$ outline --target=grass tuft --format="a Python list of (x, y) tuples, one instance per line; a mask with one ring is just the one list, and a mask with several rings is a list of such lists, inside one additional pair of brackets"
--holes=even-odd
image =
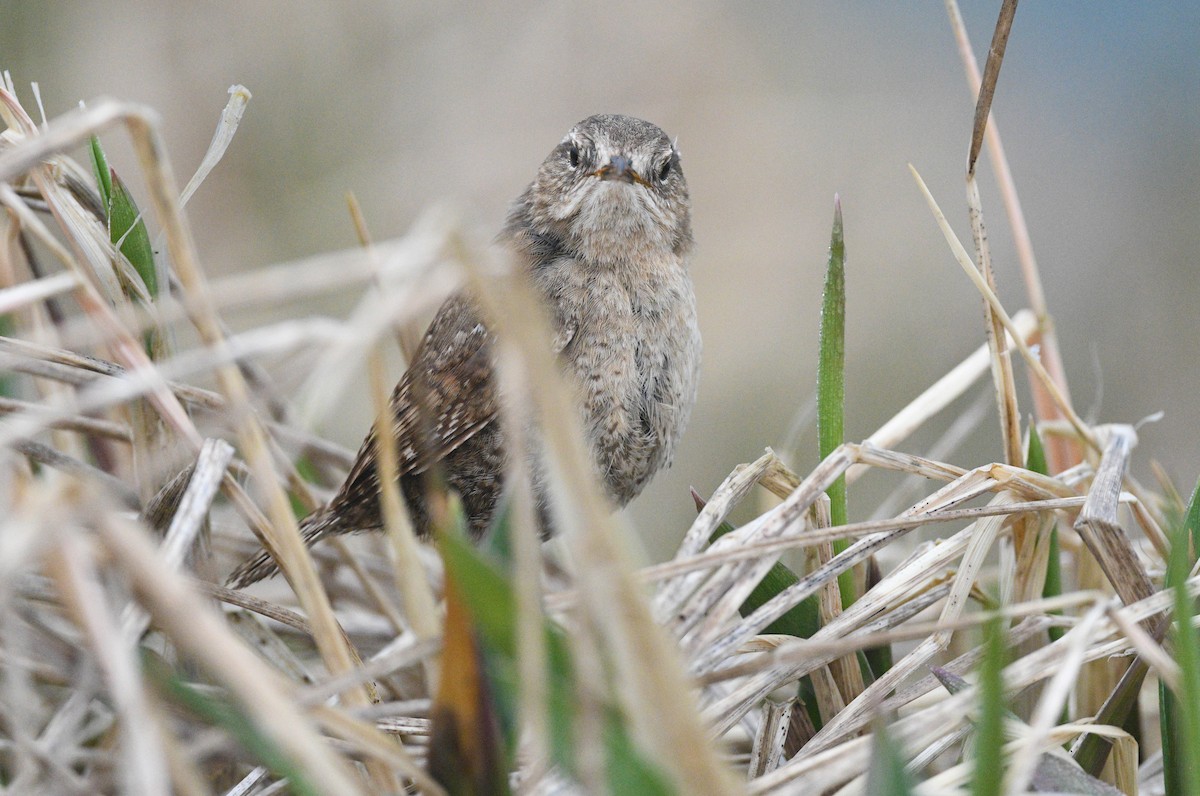
[[(770, 451), (746, 465), (730, 457), (728, 478), (705, 499), (671, 560), (639, 568), (628, 530), (595, 489), (581, 434), (529, 292), (496, 251), (448, 220), (432, 217), (398, 240), (375, 241), (360, 227), (364, 247), (214, 280), (194, 248), (157, 119), (139, 106), (106, 99), (35, 125), (10, 87), (1, 88), (0, 197), (13, 246), (3, 247), (0, 292), (0, 543), (0, 784), (13, 793), (429, 793), (463, 792), (704, 794), (998, 792), (1002, 784), (1076, 783), (1084, 793), (1127, 791), (1155, 743), (1109, 726), (1137, 714), (1143, 676), (1160, 678), (1164, 773), (1144, 777), (1173, 795), (1200, 791), (1200, 660), (1192, 621), (1200, 580), (1190, 574), (1200, 540), (1200, 485), (1185, 509), (1147, 490), (1138, 478), (1134, 424), (1085, 422), (1068, 391), (1060, 352), (994, 123), (980, 110), (970, 157), (989, 151), (1016, 240), (1029, 307), (1010, 314), (998, 297), (1010, 275), (988, 258), (977, 184), (969, 188), (974, 254), (961, 244), (930, 190), (920, 185), (947, 242), (946, 279), (968, 278), (990, 309), (989, 342), (916, 397), (894, 396), (895, 416), (862, 441), (847, 440), (845, 244), (840, 203), (836, 202), (818, 344), (818, 465), (794, 473)], [(531, 490), (517, 489), (498, 546), (475, 548), (449, 532), (431, 546), (414, 542), (399, 493), (384, 495), (390, 534), (304, 548), (294, 520), (343, 478), (355, 455), (315, 433), (351, 378), (369, 371), (383, 407), (389, 384), (378, 353), (465, 283), (497, 319), (502, 378), (521, 398), (503, 409), (519, 421), (535, 406), (559, 541), (538, 546)], [(995, 367), (1000, 461), (964, 461), (911, 448), (918, 429), (954, 430), (963, 423), (955, 408)], [(900, 485), (919, 477), (921, 495), (851, 523), (845, 489), (865, 472)], [(226, 572), (265, 542), (286, 573), (246, 594), (216, 586)], [(261, 323), (262, 312), (350, 293), (359, 301), (347, 318)], [(225, 150), (249, 94), (238, 88), (190, 195)], [(95, 136), (127, 135), (138, 158), (114, 171)], [(1025, 368), (1034, 414), (1021, 450), (1015, 368)], [(1086, 664), (1114, 661), (1129, 668), (1116, 686), (1089, 687)], [(765, 492), (774, 500), (735, 525), (730, 513)], [(812, 564), (796, 572), (778, 560), (793, 552)], [(139, 210), (115, 173), (148, 197)], [(147, 344), (154, 336), (183, 341), (178, 351)], [(1111, 756), (1115, 775), (1095, 780)], [(1004, 712), (1007, 693), (1023, 718)]]

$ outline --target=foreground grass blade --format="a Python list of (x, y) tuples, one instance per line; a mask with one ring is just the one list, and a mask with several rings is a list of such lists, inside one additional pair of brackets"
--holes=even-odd
[[(1030, 782), (1030, 789), (1035, 792), (1068, 793), (1084, 796), (1120, 796), (1121, 792), (1114, 787), (1088, 774), (1068, 757), (1048, 752), (1041, 755)], [(965, 679), (940, 667), (934, 666), (930, 670), (950, 694), (958, 694), (971, 686)], [(1003, 712), (1004, 717), (1013, 721), (1022, 720), (1006, 708)]]
[(111, 200), (112, 192), (111, 170), (102, 147), (97, 137), (93, 136), (90, 140), (90, 153), (102, 204), (107, 216)]
[(1164, 782), (1168, 796), (1200, 793), (1200, 652), (1197, 648), (1197, 635), (1191, 619), (1195, 612), (1193, 602), (1187, 595), (1186, 582), (1192, 559), (1188, 549), (1200, 525), (1200, 482), (1192, 495), (1183, 521), (1173, 534), (1165, 586), (1174, 590), (1174, 652), (1181, 671), (1180, 692), (1174, 695), (1160, 684), (1160, 717), (1163, 741)]
[[(457, 534), (440, 534), (438, 546), (445, 564), (448, 580), (452, 576), (480, 640), (487, 671), (494, 679), (495, 695), (501, 716), (515, 717), (519, 686), (515, 590), (501, 568), (486, 560), (481, 552)], [(566, 640), (558, 628), (547, 622), (546, 631), (548, 708), (550, 712), (551, 750), (554, 762), (569, 772), (574, 770), (575, 746), (572, 736), (577, 687)], [(612, 704), (607, 713), (604, 740), (610, 792), (668, 796), (674, 792), (660, 769), (645, 758), (631, 736), (619, 710)], [(510, 721), (506, 727), (508, 749), (516, 748), (516, 730)]]
[(509, 792), (507, 773), (511, 761), (502, 746), (497, 708), (470, 609), (464, 604), (458, 581), (460, 573), (447, 566), (446, 575), (446, 616), (440, 682), (431, 712), (431, 732), (428, 756), (429, 773), (448, 793), (476, 796), (503, 796)]
[(1191, 543), (1193, 552), (1193, 557), (1200, 552), (1200, 480), (1193, 492), (1183, 519), (1183, 527), (1187, 536)]
[(913, 784), (911, 776), (905, 767), (905, 762), (895, 742), (891, 737), (883, 723), (879, 722), (873, 731), (874, 743), (871, 762), (868, 771), (865, 793), (869, 796), (908, 796), (913, 793)]
[(979, 675), (980, 697), (980, 716), (976, 731), (975, 758), (972, 780), (972, 793), (976, 796), (999, 796), (1002, 791), (1004, 763), (1003, 758), (1004, 733), (1003, 722), (1007, 712), (1004, 697), (1002, 673), (1005, 663), (1004, 628), (1001, 618), (992, 618), (985, 627), (985, 652)]
[(1158, 680), (1159, 720), (1162, 746), (1164, 789), (1165, 796), (1182, 796), (1187, 793), (1184, 786), (1181, 756), (1183, 750), (1179, 735), (1179, 731), (1182, 721), (1179, 704), (1163, 680)]
[[(0, 374), (0, 396), (13, 397), (17, 395), (17, 386), (15, 378), (7, 372)], [(14, 335), (15, 327), (11, 315), (0, 315), (0, 336), (6, 337), (10, 337)]]

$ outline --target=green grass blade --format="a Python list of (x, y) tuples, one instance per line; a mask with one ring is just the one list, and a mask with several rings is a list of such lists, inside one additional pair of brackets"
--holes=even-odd
[(1168, 796), (1200, 793), (1200, 651), (1197, 647), (1197, 634), (1191, 620), (1195, 612), (1194, 604), (1187, 594), (1186, 583), (1192, 560), (1188, 544), (1193, 541), (1200, 520), (1200, 482), (1193, 493), (1182, 523), (1173, 534), (1165, 586), (1174, 591), (1174, 650), (1181, 674), (1180, 690), (1175, 695), (1160, 690), (1163, 731), (1164, 778)]
[[(1061, 555), (1057, 528), (1057, 524), (1050, 530), (1050, 536), (1046, 577), (1043, 589), (1043, 598), (1060, 596), (1062, 592)], [(1052, 625), (1048, 630), (1048, 636), (1051, 642), (1056, 641), (1064, 635), (1066, 629)], [(1060, 610), (1053, 610), (1051, 614), (1061, 614)]]
[[(835, 211), (823, 295), (819, 340), (819, 352), (817, 382), (817, 431), (820, 457), (823, 459), (844, 442), (845, 362), (845, 252), (840, 202), (835, 197)], [(847, 523), (846, 486), (844, 476), (827, 490), (831, 501), (831, 518), (834, 526)]]
[[(519, 681), (516, 659), (518, 652), (516, 625), (516, 596), (511, 584), (500, 568), (485, 560), (482, 555), (465, 540), (454, 534), (442, 534), (437, 541), (448, 572), (452, 572), (472, 613), (472, 618), (488, 651), (488, 671), (497, 677), (497, 696), (505, 703), (501, 708), (501, 714), (511, 717), (516, 714)], [(572, 671), (565, 639), (555, 628), (546, 627), (546, 645), (549, 677), (548, 700), (550, 704), (554, 756), (560, 764), (569, 764), (572, 692)]]
[[(295, 462), (294, 466), (300, 477), (307, 483), (320, 483), (320, 473), (309, 457), (302, 455)], [(294, 516), (299, 519), (305, 517), (311, 511), (293, 490), (289, 490), (287, 494)]]
[(1183, 780), (1183, 767), (1181, 763), (1183, 751), (1179, 729), (1183, 720), (1178, 702), (1162, 680), (1158, 682), (1159, 707), (1159, 718), (1162, 746), (1161, 751), (1163, 760), (1164, 792), (1166, 796), (1183, 796), (1187, 793)]
[[(1042, 594), (1044, 598), (1059, 597), (1062, 593), (1062, 580), (1060, 552), (1057, 523), (1051, 529), (1045, 579)], [(1028, 469), (1043, 475), (1049, 475), (1045, 451), (1035, 424), (1030, 421), (1026, 465)], [(1056, 641), (1064, 635), (1065, 630), (1060, 627), (1050, 627), (1048, 633), (1051, 642)], [(1054, 614), (1061, 614), (1061, 611), (1053, 611)]]
[[(495, 681), (499, 713), (508, 719), (508, 743), (515, 749), (516, 732), (511, 719), (517, 712), (520, 682), (517, 663), (516, 596), (512, 583), (501, 567), (485, 559), (483, 553), (458, 535), (441, 533), (437, 542), (448, 572), (452, 572), (464, 600), (469, 607), (484, 647), (487, 669)], [(548, 680), (547, 689), (551, 736), (551, 753), (556, 763), (568, 771), (573, 770), (575, 759), (572, 731), (576, 706), (574, 673), (566, 640), (556, 626), (545, 622)], [(667, 779), (658, 767), (645, 758), (630, 735), (622, 714), (613, 704), (609, 708), (605, 734), (606, 769), (610, 778), (610, 790), (614, 793), (634, 792), (666, 796), (672, 792)], [(626, 784), (637, 784), (637, 790), (621, 790)]]
[(648, 796), (675, 796), (675, 791), (661, 771), (643, 758), (632, 740), (623, 717), (616, 710), (610, 710), (605, 726), (604, 741), (606, 752), (606, 772), (608, 780), (608, 792), (612, 794), (636, 794)]
[(1007, 711), (1004, 698), (1002, 672), (1005, 664), (1004, 628), (1000, 618), (994, 618), (985, 625), (985, 651), (979, 675), (980, 701), (980, 717), (976, 728), (975, 757), (972, 779), (972, 795), (977, 796), (1001, 796), (1003, 781), (1003, 755), (1004, 733), (1003, 724)]
[[(130, 263), (140, 279), (147, 295), (153, 302), (158, 296), (158, 280), (151, 241), (140, 211), (114, 170), (110, 167), (98, 138), (92, 136), (90, 148), (92, 163), (106, 216), (110, 239)], [(151, 330), (144, 335), (144, 346), (150, 358), (158, 360), (166, 354), (162, 339), (157, 331)], [(126, 285), (123, 289), (135, 300), (142, 300), (141, 292)]]
[[(16, 380), (6, 371), (0, 375), (0, 396), (13, 397), (17, 395), (17, 387)], [(15, 326), (13, 322), (13, 317), (9, 315), (0, 315), (0, 336), (9, 337), (14, 336)]]
[(115, 172), (109, 165), (98, 138), (92, 136), (90, 149), (93, 167), (106, 217), (110, 238), (134, 267), (151, 297), (158, 296), (157, 275), (150, 238), (141, 214), (132, 198)]
[(897, 745), (882, 722), (878, 722), (873, 732), (874, 742), (865, 791), (866, 796), (910, 796), (913, 792), (913, 780), (911, 774), (905, 769), (905, 762)]
[(1026, 458), (1026, 467), (1030, 470), (1048, 476), (1048, 466), (1044, 448), (1035, 423), (1030, 420), (1029, 425), (1029, 435)]
[[(766, 627), (762, 633), (791, 635), (801, 638), (809, 638), (820, 629), (819, 604), (816, 595), (811, 595)], [(740, 607), (739, 612), (744, 618), (778, 594), (799, 581), (799, 577), (788, 566), (777, 562), (754, 588)], [(729, 522), (723, 522), (714, 530), (709, 540), (710, 545), (735, 529)], [(694, 490), (692, 496), (698, 511), (704, 508), (705, 502)]]
[[(892, 646), (888, 643), (880, 646), (868, 648), (859, 652), (860, 666), (863, 670), (865, 681), (868, 685), (890, 670), (894, 662)], [(867, 571), (867, 577), (866, 581), (868, 590), (882, 579), (877, 559), (873, 557), (866, 561)]]
[[(819, 341), (817, 384), (817, 432), (820, 458), (824, 459), (844, 441), (845, 367), (845, 251), (840, 200), (835, 196), (835, 211), (823, 294)], [(826, 491), (831, 501), (831, 519), (834, 526), (847, 523), (846, 481), (843, 475)], [(853, 572), (847, 571), (838, 577), (843, 607), (849, 607), (856, 599)], [(837, 540), (833, 542), (833, 551), (838, 554), (847, 548), (848, 541)]]
[(130, 262), (141, 279), (151, 297), (158, 297), (157, 275), (150, 238), (140, 212), (115, 170), (112, 174), (112, 192), (109, 204), (109, 216), (108, 220), (111, 239)]
[(100, 194), (101, 202), (107, 216), (112, 193), (111, 170), (98, 138), (94, 136), (90, 140), (90, 151), (95, 176)]
[[(809, 638), (820, 629), (819, 601), (816, 595), (810, 595), (766, 627), (762, 633), (786, 635), (802, 638)], [(760, 582), (756, 584), (739, 609), (739, 614), (745, 618), (775, 596), (799, 581), (799, 577), (784, 564), (776, 562)], [(824, 725), (817, 708), (811, 678), (806, 676), (801, 678), (798, 695), (815, 729), (819, 731)], [(709, 545), (734, 530), (734, 526), (724, 521), (714, 530), (709, 540)], [(692, 496), (698, 512), (703, 509), (705, 502), (693, 489)]]
[(1200, 552), (1200, 480), (1192, 494), (1183, 519), (1183, 527), (1187, 537), (1192, 543), (1193, 556)]

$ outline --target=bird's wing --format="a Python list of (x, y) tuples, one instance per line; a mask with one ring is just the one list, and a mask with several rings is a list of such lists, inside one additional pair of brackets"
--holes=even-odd
[[(412, 471), (419, 472), (454, 450), (495, 418), (498, 408), (491, 356), (494, 339), (473, 302), (462, 295), (451, 298), (443, 305), (430, 325), (414, 363), (393, 394), (394, 435), (401, 443), (401, 464), (411, 463)], [(411, 450), (404, 450), (406, 441)]]
[[(430, 325), (408, 369), (393, 391), (391, 403), (399, 476), (421, 472), (453, 451), (495, 418), (498, 407), (490, 356), (493, 338), (472, 301), (459, 294), (443, 304)], [(364, 478), (372, 478), (377, 451), (376, 433), (373, 427), (363, 442), (342, 491), (349, 491)]]

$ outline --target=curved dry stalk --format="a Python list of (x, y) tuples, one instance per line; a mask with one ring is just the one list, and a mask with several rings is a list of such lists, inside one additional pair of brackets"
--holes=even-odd
[[(1048, 372), (1066, 400), (1070, 402), (1070, 393), (1053, 319), (1049, 311), (1028, 227), (996, 123), (989, 112), (984, 137), (1014, 241), (1017, 257), (1030, 306), (1036, 318), (1043, 359)], [(964, 66), (972, 96), (979, 96), (982, 84), (981, 74), (956, 0), (946, 0), (946, 6), (959, 54)], [(1059, 472), (1077, 461), (1079, 456), (1069, 441), (1054, 440), (1049, 451), (1053, 472)], [(1062, 417), (1050, 395), (1036, 383), (1033, 388), (1033, 396), (1039, 419), (1045, 421)]]
[(1081, 439), (1094, 449), (1098, 449), (1098, 445), (1087, 425), (1077, 415), (1066, 396), (1038, 359), (1020, 337), (1018, 330), (996, 296), (975, 268), (970, 257), (957, 238), (920, 175), (910, 163), (909, 168), (927, 201), (941, 230), (957, 260), (1013, 339), (1031, 371), (1038, 381), (1048, 392), (1058, 409), (1072, 426)]

